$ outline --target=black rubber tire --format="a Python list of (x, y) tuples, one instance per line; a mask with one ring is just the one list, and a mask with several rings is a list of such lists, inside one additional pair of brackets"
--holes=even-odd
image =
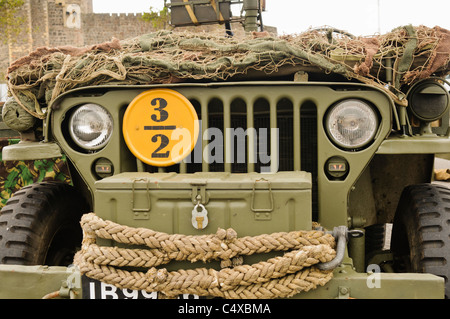
[(82, 215), (90, 210), (87, 203), (79, 193), (70, 185), (57, 182), (43, 182), (30, 185), (23, 188), (12, 196), (0, 212), (0, 264), (30, 265), (68, 266), (72, 263), (74, 254), (81, 245), (82, 237), (82, 231), (79, 223)]
[(449, 281), (450, 275), (450, 188), (435, 184), (420, 184), (406, 187), (401, 196), (394, 221), (392, 235), (392, 243), (391, 247), (394, 257), (394, 265), (397, 271), (435, 274), (445, 279), (445, 290), (446, 298), (450, 298), (450, 285)]

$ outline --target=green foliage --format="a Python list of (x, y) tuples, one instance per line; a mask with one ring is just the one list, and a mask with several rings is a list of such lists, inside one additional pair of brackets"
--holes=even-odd
[(149, 7), (150, 12), (147, 12), (143, 13), (142, 19), (145, 21), (152, 23), (153, 27), (156, 29), (165, 29), (170, 19), (170, 13), (167, 7), (165, 7), (161, 10), (160, 11), (156, 10), (155, 11), (153, 7)]
[(7, 42), (9, 37), (14, 42), (14, 37), (18, 35), (21, 31), (21, 26), (25, 19), (17, 16), (17, 13), (24, 3), (24, 0), (0, 0), (0, 30), (1, 34), (0, 38), (2, 42)]

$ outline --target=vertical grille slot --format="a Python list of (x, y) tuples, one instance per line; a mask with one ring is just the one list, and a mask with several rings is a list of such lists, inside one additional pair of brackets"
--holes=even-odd
[(294, 134), (293, 111), (293, 104), (291, 100), (286, 98), (283, 98), (278, 101), (277, 106), (277, 123), (279, 130), (279, 171), (290, 171), (294, 170)]
[(225, 113), (224, 104), (220, 99), (214, 98), (208, 104), (207, 114), (208, 122), (208, 126), (203, 129), (207, 128), (210, 135), (208, 136), (209, 140), (203, 141), (207, 144), (208, 150), (205, 154), (209, 154), (212, 156), (209, 158), (203, 158), (203, 159), (209, 167), (209, 171), (214, 172), (221, 172), (225, 171), (225, 167), (224, 162), (225, 159), (224, 148), (225, 139), (224, 132)]
[(317, 176), (318, 172), (317, 161), (317, 110), (316, 105), (312, 102), (309, 101), (302, 104), (300, 110), (300, 125), (301, 147), (301, 170), (310, 172), (312, 176), (312, 214), (313, 220), (318, 220), (318, 201)]
[[(202, 170), (202, 137), (201, 139), (202, 133), (202, 126), (199, 129), (199, 137), (193, 151), (191, 153), (187, 160), (180, 163), (180, 173), (191, 173), (198, 172)], [(192, 105), (193, 105), (195, 110), (196, 110), (200, 125), (203, 126), (202, 122), (202, 107), (201, 103), (197, 100), (191, 100)]]
[(256, 143), (256, 147), (255, 172), (261, 172), (261, 168), (269, 165), (270, 164), (268, 156), (271, 154), (271, 146), (270, 142), (271, 138), (270, 121), (270, 103), (266, 99), (260, 98), (255, 101), (253, 108), (253, 115), (254, 127), (258, 135)]
[[(247, 128), (247, 106), (244, 100), (239, 98), (233, 100), (230, 105), (231, 117), (230, 125), (233, 133), (230, 137), (232, 155), (231, 158), (232, 161), (231, 166), (231, 171), (234, 173), (247, 173), (248, 151), (248, 140), (247, 135), (244, 135), (244, 133), (248, 133)], [(247, 136), (244, 138), (238, 138), (243, 136)], [(244, 150), (244, 152), (240, 152), (239, 150)]]

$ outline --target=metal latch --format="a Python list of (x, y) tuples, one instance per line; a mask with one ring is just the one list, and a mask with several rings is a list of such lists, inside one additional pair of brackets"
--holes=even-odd
[(193, 182), (190, 184), (192, 188), (191, 199), (193, 204), (196, 205), (200, 203), (201, 204), (205, 205), (207, 204), (209, 199), (206, 190), (206, 181), (195, 181), (197, 182)]
[[(274, 208), (274, 202), (272, 190), (270, 181), (267, 180), (263, 178), (254, 181), (252, 192), (251, 205), (251, 209), (255, 214), (255, 220), (271, 220), (272, 215), (271, 214)], [(263, 181), (267, 183), (268, 185), (268, 190), (269, 204), (270, 206), (266, 208), (255, 208), (256, 187), (256, 183)]]
[(192, 217), (191, 222), (194, 228), (201, 230), (205, 228), (208, 224), (208, 213), (204, 205), (206, 205), (208, 201), (208, 195), (206, 191), (206, 181), (197, 181), (191, 183), (192, 190), (191, 197), (192, 203), (195, 205), (192, 211)]
[[(133, 218), (138, 220), (139, 219), (149, 219), (149, 213), (151, 209), (151, 202), (149, 188), (150, 181), (148, 179), (144, 178), (137, 178), (139, 179), (134, 179), (132, 182), (132, 198), (131, 202), (133, 214)], [(147, 202), (147, 205), (143, 207), (137, 208), (136, 207), (136, 195), (137, 191), (135, 189), (135, 185), (138, 181), (142, 181), (146, 182), (146, 191), (145, 189), (146, 194), (145, 194)]]

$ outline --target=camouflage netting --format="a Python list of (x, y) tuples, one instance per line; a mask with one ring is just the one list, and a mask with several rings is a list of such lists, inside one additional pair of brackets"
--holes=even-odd
[[(57, 48), (40, 48), (29, 55), (14, 62), (6, 72), (10, 94), (14, 99), (6, 103), (3, 112), (4, 120), (10, 127), (19, 131), (30, 130), (36, 118), (44, 119), (49, 111), (47, 107), (61, 94), (71, 89), (86, 86), (114, 84), (149, 84), (204, 80), (217, 81), (247, 78), (256, 74), (267, 76), (279, 75), (281, 70), (313, 72), (327, 74), (336, 73), (347, 78), (374, 85), (387, 91), (398, 105), (406, 105), (401, 88), (433, 75), (444, 76), (450, 72), (450, 31), (437, 27), (432, 28), (405, 26), (386, 34), (369, 37), (353, 37), (343, 34), (312, 30), (296, 35), (274, 37), (253, 35), (245, 39), (221, 37), (208, 34), (180, 33), (161, 31), (122, 41), (115, 40), (111, 42), (86, 48), (61, 47)], [(393, 69), (392, 79), (386, 77), (389, 70)], [(391, 64), (385, 63), (388, 57)]]

